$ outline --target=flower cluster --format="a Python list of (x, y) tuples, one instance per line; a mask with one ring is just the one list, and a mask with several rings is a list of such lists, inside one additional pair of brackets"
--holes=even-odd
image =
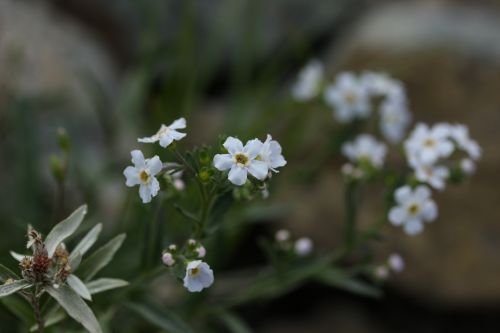
[(212, 270), (209, 265), (201, 260), (206, 254), (206, 249), (202, 244), (193, 239), (189, 239), (186, 244), (179, 250), (176, 244), (171, 244), (163, 253), (162, 260), (165, 265), (173, 270), (179, 269), (184, 271), (183, 283), (185, 288), (192, 292), (199, 292), (205, 288), (210, 287), (214, 281), (214, 275)]
[[(481, 150), (478, 144), (470, 138), (468, 130), (464, 125), (454, 125), (446, 123), (440, 123), (430, 127), (425, 124), (419, 123), (414, 129), (404, 144), (407, 160), (410, 166), (414, 171), (416, 179), (421, 182), (426, 183), (436, 189), (443, 190), (450, 175), (450, 168), (460, 169), (464, 174), (470, 174), (475, 168), (474, 162), (481, 156)], [(452, 159), (453, 155), (459, 155), (461, 153), (460, 160), (457, 161)]]
[(405, 263), (402, 257), (398, 253), (394, 253), (389, 256), (385, 262), (380, 265), (376, 266), (374, 270), (374, 274), (377, 279), (384, 280), (388, 278), (391, 272), (397, 273), (401, 273), (404, 269)]
[(279, 229), (275, 234), (275, 239), (279, 250), (287, 252), (291, 252), (299, 257), (304, 257), (310, 255), (314, 249), (314, 245), (311, 239), (307, 237), (302, 237), (292, 241), (290, 231), (285, 229)]
[[(292, 88), (292, 97), (298, 101), (307, 101), (322, 94), (325, 104), (333, 109), (335, 119), (344, 124), (357, 120), (369, 119), (378, 104), (379, 130), (386, 140), (393, 144), (401, 141), (405, 135), (412, 118), (409, 109), (405, 90), (402, 83), (382, 73), (370, 72), (364, 72), (358, 75), (352, 72), (343, 72), (338, 74), (332, 83), (324, 82), (323, 66), (319, 61), (315, 60), (307, 64), (305, 68), (300, 72), (296, 82)], [(319, 90), (324, 87), (323, 93)]]
[(238, 139), (233, 137), (228, 137), (223, 145), (228, 154), (216, 154), (213, 161), (215, 168), (221, 171), (225, 171), (229, 170), (228, 177), (229, 181), (235, 185), (240, 186), (245, 184), (249, 173), (258, 180), (262, 181), (271, 176), (273, 172), (278, 172), (276, 169), (287, 164), (282, 154), (282, 149), (279, 143), (272, 139), (271, 135), (268, 135), (264, 143), (258, 139), (249, 140), (245, 145)]

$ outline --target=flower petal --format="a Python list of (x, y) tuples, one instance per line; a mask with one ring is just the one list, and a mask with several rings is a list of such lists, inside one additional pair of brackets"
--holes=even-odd
[(221, 171), (224, 171), (229, 169), (234, 165), (234, 161), (231, 155), (229, 154), (216, 154), (214, 157), (213, 161), (214, 163), (214, 167)]
[(395, 199), (397, 203), (402, 204), (409, 200), (412, 194), (412, 192), (411, 187), (406, 185), (406, 186), (399, 187), (395, 192)]
[(140, 181), (138, 177), (138, 171), (135, 167), (129, 166), (124, 170), (124, 172), (123, 173), (126, 178), (126, 186), (131, 187), (140, 184)]
[(182, 129), (186, 128), (186, 121), (183, 117), (176, 120), (171, 124), (168, 127), (173, 130), (178, 129)]
[(421, 233), (423, 229), (423, 225), (421, 221), (417, 219), (410, 219), (404, 226), (404, 230), (407, 234), (412, 236)]
[(423, 201), (423, 200), (427, 200), (431, 195), (431, 193), (428, 187), (423, 185), (420, 185), (415, 189), (414, 194), (416, 198)]
[(234, 165), (233, 165), (228, 175), (228, 179), (234, 184), (239, 186), (244, 185), (247, 179), (247, 169)]
[(251, 175), (260, 180), (264, 180), (267, 177), (268, 173), (268, 167), (266, 163), (262, 161), (254, 160), (253, 160), (250, 165), (248, 169)]
[(227, 150), (229, 153), (233, 155), (239, 152), (242, 152), (243, 150), (243, 146), (242, 142), (238, 139), (233, 137), (228, 137), (224, 143), (223, 145)]
[(141, 184), (139, 188), (139, 194), (143, 202), (143, 203), (147, 203), (151, 202), (151, 198), (152, 199), (150, 187), (147, 185)]
[(185, 137), (187, 135), (186, 133), (182, 133), (175, 130), (171, 130), (168, 135), (172, 137), (172, 139), (178, 141)]
[(400, 207), (394, 207), (389, 211), (388, 218), (391, 224), (396, 225), (394, 226), (400, 225), (406, 220), (408, 216), (406, 211), (404, 208)]
[(145, 165), (145, 160), (143, 154), (140, 150), (133, 150), (132, 152), (131, 150), (132, 161), (136, 167), (141, 168), (143, 168)]
[(432, 222), (433, 221), (437, 218), (438, 214), (438, 210), (437, 206), (434, 201), (430, 200), (423, 205), (421, 215), (424, 220), (428, 222)]
[(260, 154), (263, 147), (263, 143), (258, 139), (254, 139), (247, 142), (243, 150), (246, 154), (247, 153), (250, 159), (254, 159), (256, 156)]
[(157, 195), (160, 189), (159, 181), (154, 177), (151, 179), (151, 183), (149, 184), (150, 188), (151, 196), (153, 197)]
[(173, 141), (174, 139), (170, 134), (164, 135), (162, 136), (159, 141), (160, 146), (162, 146), (164, 148), (168, 147)]
[(163, 166), (163, 165), (159, 157), (157, 155), (152, 158), (148, 160), (146, 164), (148, 169), (149, 169), (151, 175), (154, 176), (160, 172), (162, 170)]

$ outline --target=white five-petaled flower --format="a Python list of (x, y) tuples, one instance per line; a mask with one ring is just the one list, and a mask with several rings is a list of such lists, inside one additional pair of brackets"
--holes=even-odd
[(404, 144), (408, 162), (413, 168), (421, 164), (427, 165), (431, 165), (435, 163), (441, 158), (445, 158), (451, 155), (454, 149), (453, 143), (449, 139), (450, 134), (449, 127), (442, 124), (435, 125), (431, 129), (425, 124), (419, 122)]
[(471, 159), (476, 160), (480, 158), (481, 154), (481, 149), (477, 142), (470, 138), (468, 129), (465, 125), (458, 124), (454, 125), (449, 125), (450, 136), (457, 144), (459, 148), (463, 150), (468, 154)]
[(175, 263), (175, 259), (174, 259), (172, 254), (168, 252), (165, 252), (162, 256), (162, 260), (165, 265), (169, 267), (173, 266)]
[(397, 189), (395, 192), (395, 198), (397, 205), (390, 210), (388, 218), (391, 223), (396, 226), (402, 225), (405, 232), (409, 235), (415, 235), (419, 233), (423, 230), (423, 221), (427, 222), (431, 222), (436, 219), (438, 212), (435, 202), (431, 199), (431, 193), (428, 187), (422, 185), (417, 187), (413, 190), (411, 187), (406, 185)]
[(306, 101), (311, 99), (315, 97), (319, 94), (324, 74), (324, 69), (323, 65), (320, 61), (313, 59), (299, 72), (298, 78), (296, 82), (292, 88), (292, 95), (296, 100), (301, 101)]
[(260, 152), (256, 158), (266, 163), (269, 170), (277, 173), (276, 168), (285, 166), (287, 163), (282, 154), (282, 149), (280, 144), (276, 140), (272, 140), (272, 136), (268, 134), (266, 140), (263, 144)]
[(384, 160), (387, 150), (386, 146), (382, 143), (378, 141), (370, 135), (362, 134), (357, 137), (353, 142), (349, 142), (345, 143), (342, 147), (342, 152), (347, 158), (353, 162), (357, 162), (366, 161), (378, 168), (382, 166), (384, 162)]
[(249, 140), (244, 147), (240, 140), (233, 137), (228, 137), (223, 145), (227, 150), (229, 154), (216, 154), (214, 157), (214, 167), (221, 171), (229, 170), (228, 179), (234, 184), (240, 186), (246, 183), (248, 173), (260, 180), (264, 180), (268, 174), (268, 167), (266, 162), (257, 159), (262, 150), (263, 143), (257, 139)]
[(208, 264), (200, 260), (195, 260), (190, 262), (189, 262), (186, 269), (186, 273), (184, 279), (184, 286), (191, 292), (200, 292), (202, 289), (210, 287), (214, 281), (214, 276), (212, 270)]
[(164, 148), (168, 146), (175, 140), (177, 141), (180, 140), (186, 136), (186, 134), (176, 131), (179, 129), (186, 129), (186, 122), (185, 118), (179, 118), (172, 123), (168, 126), (162, 124), (160, 128), (157, 133), (150, 137), (139, 138), (138, 141), (144, 143), (153, 143), (159, 141), (159, 144)]
[(389, 142), (394, 143), (400, 142), (406, 133), (407, 128), (411, 121), (411, 114), (408, 109), (406, 102), (399, 100), (388, 99), (380, 105), (380, 120), (379, 124), (380, 130), (383, 135)]
[(369, 116), (371, 112), (370, 103), (370, 96), (366, 85), (352, 73), (348, 72), (345, 72), (338, 75), (334, 83), (327, 86), (324, 93), (324, 98), (326, 103), (335, 110), (334, 114), (337, 120), (342, 123), (346, 123), (358, 118), (365, 118)]
[(415, 176), (418, 181), (424, 182), (428, 184), (434, 188), (438, 190), (442, 190), (445, 188), (446, 182), (450, 174), (449, 170), (444, 166), (421, 165), (417, 165), (415, 169)]
[(403, 84), (399, 81), (394, 79), (383, 73), (372, 72), (368, 71), (361, 74), (361, 79), (370, 94), (371, 95), (384, 97), (386, 100), (397, 101), (406, 101), (406, 93)]
[(126, 185), (130, 187), (137, 185), (139, 185), (139, 194), (144, 204), (150, 202), (153, 197), (157, 195), (160, 188), (158, 180), (154, 177), (162, 170), (162, 162), (157, 155), (150, 159), (145, 159), (141, 151), (137, 150), (133, 150), (131, 153), (132, 159), (134, 166), (129, 166), (123, 171), (126, 178)]

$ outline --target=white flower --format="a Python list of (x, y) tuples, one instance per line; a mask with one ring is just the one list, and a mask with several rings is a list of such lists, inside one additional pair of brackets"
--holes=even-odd
[(471, 159), (475, 160), (479, 159), (481, 155), (481, 149), (479, 145), (475, 141), (470, 138), (468, 128), (464, 125), (458, 124), (456, 125), (451, 125), (449, 130), (450, 132), (450, 137), (457, 143), (458, 147), (466, 152)]
[(297, 240), (294, 245), (294, 249), (295, 253), (299, 256), (306, 256), (310, 254), (312, 252), (313, 248), (313, 244), (312, 240), (306, 237), (304, 237)]
[(428, 222), (434, 221), (437, 217), (438, 212), (436, 204), (431, 198), (431, 193), (428, 187), (421, 185), (412, 190), (411, 186), (405, 186), (398, 188), (395, 192), (395, 198), (397, 205), (390, 210), (388, 218), (391, 223), (396, 226), (402, 225), (406, 233), (410, 235), (415, 235), (419, 233), (423, 230), (423, 221)]
[(282, 154), (282, 149), (280, 145), (277, 141), (271, 139), (273, 138), (268, 133), (266, 140), (263, 144), (260, 153), (256, 158), (266, 163), (269, 170), (277, 173), (276, 168), (285, 166), (287, 163)]
[(474, 173), (476, 169), (476, 167), (474, 161), (468, 158), (467, 158), (460, 160), (460, 168), (465, 174), (470, 175)]
[(389, 99), (380, 104), (380, 119), (379, 126), (382, 134), (390, 143), (399, 143), (405, 135), (407, 128), (411, 121), (411, 115), (405, 102)]
[(378, 168), (382, 166), (384, 162), (384, 160), (387, 150), (386, 146), (382, 143), (377, 141), (371, 135), (363, 134), (357, 137), (353, 142), (349, 142), (345, 143), (342, 147), (342, 152), (347, 158), (353, 162), (357, 162), (366, 161), (370, 163), (374, 166)]
[(153, 197), (157, 195), (160, 188), (158, 180), (154, 177), (162, 170), (162, 162), (157, 155), (150, 159), (145, 159), (141, 151), (137, 150), (133, 150), (131, 153), (132, 159), (134, 166), (129, 166), (123, 171), (126, 178), (126, 185), (130, 187), (137, 185), (139, 185), (139, 194), (144, 204), (150, 202)]
[(425, 124), (419, 123), (412, 132), (404, 144), (408, 162), (414, 168), (421, 164), (428, 165), (432, 165), (440, 159), (445, 158), (451, 155), (454, 149), (453, 143), (449, 140), (450, 132), (450, 128), (444, 124), (439, 124), (430, 128)]
[(150, 137), (139, 138), (138, 141), (144, 143), (153, 143), (159, 141), (159, 143), (162, 147), (166, 147), (170, 145), (174, 140), (179, 141), (187, 135), (184, 133), (179, 132), (176, 130), (186, 128), (186, 122), (185, 118), (179, 118), (172, 123), (168, 126), (162, 124), (160, 128), (157, 133)]
[(337, 120), (343, 123), (347, 123), (357, 118), (365, 118), (369, 116), (371, 111), (370, 104), (370, 97), (365, 84), (352, 73), (346, 72), (338, 75), (334, 84), (328, 85), (325, 90), (324, 97), (326, 103), (335, 110), (335, 116)]
[(232, 137), (228, 137), (223, 145), (230, 154), (218, 154), (214, 156), (214, 167), (221, 171), (229, 170), (228, 179), (234, 184), (239, 186), (245, 184), (248, 173), (249, 173), (259, 180), (263, 180), (267, 177), (268, 171), (268, 167), (266, 163), (257, 159), (257, 157), (261, 152), (263, 143), (257, 139), (251, 140), (244, 146), (240, 140)]
[(434, 188), (438, 190), (444, 190), (446, 182), (450, 174), (448, 168), (441, 166), (437, 166), (417, 165), (415, 169), (415, 176), (419, 181), (424, 182), (428, 184)]
[(403, 259), (399, 254), (393, 253), (395, 254), (391, 254), (388, 259), (388, 264), (389, 268), (393, 270), (395, 272), (401, 272), (404, 270), (405, 264)]
[(208, 264), (200, 260), (196, 260), (188, 263), (184, 280), (184, 286), (191, 292), (200, 292), (202, 289), (210, 287), (214, 281), (214, 276), (212, 270)]
[(371, 95), (379, 96), (383, 96), (387, 102), (389, 99), (393, 102), (406, 102), (406, 93), (403, 84), (399, 81), (394, 79), (383, 73), (369, 72), (365, 72), (361, 75), (361, 79), (366, 88)]
[(298, 78), (296, 82), (292, 88), (292, 96), (297, 100), (302, 101), (306, 101), (311, 99), (315, 97), (319, 94), (324, 74), (324, 68), (321, 62), (313, 59), (299, 72)]
[(201, 245), (194, 250), (197, 252), (198, 258), (202, 258), (206, 256), (206, 250), (204, 246)]
[(170, 252), (165, 252), (162, 256), (162, 260), (165, 265), (169, 267), (173, 266), (175, 264), (175, 260)]
[(281, 229), (277, 231), (275, 235), (275, 239), (279, 242), (284, 242), (288, 240), (289, 240), (290, 236), (290, 232), (288, 230), (284, 229)]

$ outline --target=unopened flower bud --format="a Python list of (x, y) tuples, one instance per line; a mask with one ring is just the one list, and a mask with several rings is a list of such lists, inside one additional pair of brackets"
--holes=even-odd
[(64, 130), (66, 129), (61, 127), (57, 129), (57, 131), (58, 143), (61, 149), (62, 150), (67, 153), (70, 149), (70, 140), (66, 130)]
[(393, 270), (394, 272), (398, 272), (398, 273), (403, 271), (405, 266), (403, 258), (398, 254), (391, 254), (388, 259), (388, 264), (389, 268)]
[(169, 267), (173, 266), (175, 264), (175, 260), (170, 252), (165, 252), (162, 256), (162, 260), (165, 265)]
[(173, 252), (177, 251), (177, 245), (175, 244), (170, 244), (168, 248), (169, 250), (169, 251)]
[(206, 253), (206, 250), (204, 246), (200, 246), (195, 249), (196, 253), (197, 251), (198, 257), (198, 258), (202, 258), (205, 257)]
[(374, 273), (376, 278), (380, 279), (381, 280), (386, 280), (389, 276), (389, 272), (386, 266), (378, 266), (377, 268), (376, 266)]
[(280, 229), (282, 230), (278, 230), (275, 235), (275, 239), (279, 242), (284, 242), (288, 240), (289, 240), (290, 236), (290, 232), (289, 231), (285, 229)]
[(466, 159), (462, 159), (460, 163), (460, 168), (466, 175), (470, 175), (474, 173), (476, 169), (476, 167), (474, 161), (468, 158), (464, 158)]

